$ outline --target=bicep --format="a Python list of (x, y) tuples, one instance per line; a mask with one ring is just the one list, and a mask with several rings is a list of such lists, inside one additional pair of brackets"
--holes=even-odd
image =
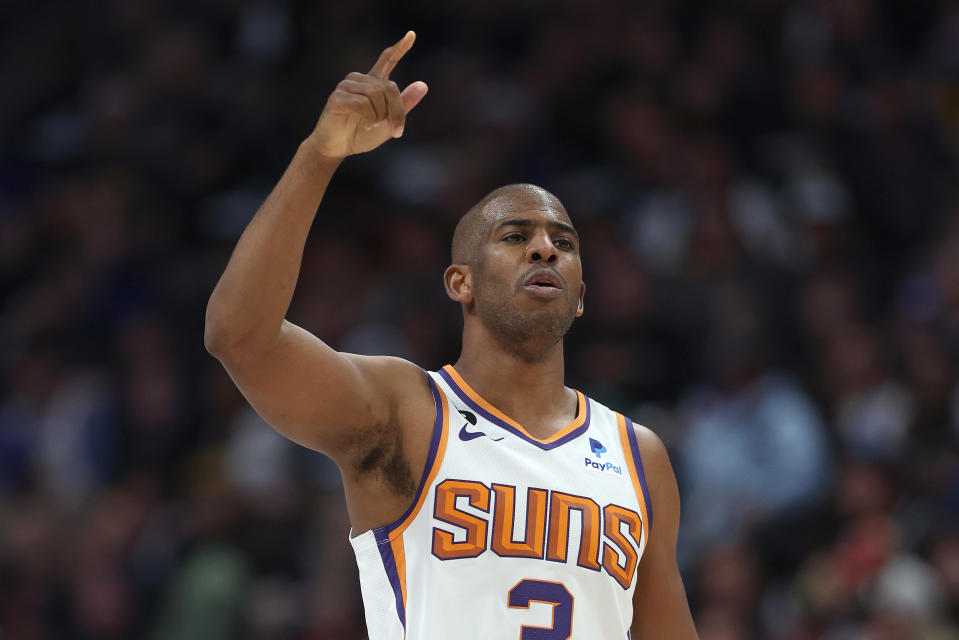
[(668, 638), (680, 640), (695, 640), (697, 636), (676, 559), (676, 547), (679, 523), (679, 495), (675, 477), (664, 446), (656, 435), (642, 427), (637, 427), (637, 436), (648, 480), (654, 516), (648, 542), (637, 569), (637, 582), (633, 600), (633, 621), (630, 634), (634, 640)]
[(239, 350), (218, 357), (241, 392), (254, 409), (276, 430), (299, 444), (324, 453), (337, 460), (359, 430), (390, 423), (392, 419), (392, 385), (401, 381), (391, 369), (416, 368), (412, 364), (393, 358), (359, 356), (337, 352), (307, 331), (285, 320), (275, 340), (254, 350)]

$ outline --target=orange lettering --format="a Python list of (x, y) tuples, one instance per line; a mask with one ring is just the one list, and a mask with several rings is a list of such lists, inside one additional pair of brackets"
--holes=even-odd
[(492, 550), (500, 556), (513, 557), (542, 558), (544, 549), (546, 508), (548, 492), (542, 489), (529, 489), (527, 493), (526, 521), (525, 536), (521, 542), (513, 542), (513, 533), (515, 517), (515, 486), (494, 484), (492, 486), (495, 496), (494, 518), (491, 545)]
[(623, 533), (621, 524), (626, 522), (630, 534), (639, 547), (639, 534), (642, 526), (639, 516), (634, 512), (610, 503), (605, 507), (604, 512), (605, 525), (604, 529), (605, 535), (621, 552), (625, 557), (625, 565), (621, 566), (619, 562), (619, 554), (608, 544), (604, 543), (603, 556), (603, 567), (624, 589), (628, 589), (632, 581), (638, 560), (638, 555), (636, 550)]
[(550, 501), (549, 532), (546, 559), (558, 562), (566, 562), (568, 553), (570, 516), (572, 510), (580, 511), (581, 535), (577, 563), (581, 566), (597, 571), (601, 569), (598, 561), (600, 538), (600, 512), (598, 504), (590, 498), (557, 492), (553, 492)]
[(433, 533), (432, 550), (434, 555), (443, 560), (477, 557), (486, 550), (488, 525), (487, 521), (472, 514), (457, 510), (456, 499), (461, 496), (467, 497), (469, 505), (483, 511), (489, 512), (490, 490), (483, 484), (475, 481), (445, 480), (436, 487), (434, 513), (436, 519), (466, 530), (466, 540), (456, 542), (452, 533), (434, 527)]

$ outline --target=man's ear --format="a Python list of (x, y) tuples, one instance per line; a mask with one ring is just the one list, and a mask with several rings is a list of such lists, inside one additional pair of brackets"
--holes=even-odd
[(579, 298), (578, 304), (576, 312), (575, 317), (581, 317), (584, 312), (584, 299), (586, 288), (585, 283), (581, 283)]
[(452, 300), (464, 304), (471, 304), (473, 301), (472, 286), (472, 274), (470, 266), (461, 264), (454, 264), (447, 267), (444, 273), (444, 283), (447, 294)]

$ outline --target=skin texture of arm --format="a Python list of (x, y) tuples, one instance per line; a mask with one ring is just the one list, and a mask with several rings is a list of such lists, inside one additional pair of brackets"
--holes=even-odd
[[(385, 50), (368, 74), (350, 73), (333, 91), (311, 135), (302, 143), (282, 178), (244, 231), (207, 305), (205, 343), (209, 352), (218, 358), (247, 400), (268, 423), (288, 438), (330, 456), (342, 470), (354, 528), (386, 519), (405, 509), (406, 475), (395, 471), (398, 461), (411, 468), (423, 461), (434, 408), (424, 373), (411, 363), (389, 357), (363, 357), (337, 352), (315, 336), (285, 319), (296, 284), (308, 232), (333, 173), (345, 156), (373, 149), (390, 139), (402, 135), (406, 114), (425, 96), (426, 84), (414, 82), (401, 93), (388, 74), (412, 45), (415, 35), (410, 31), (399, 42)], [(392, 488), (387, 499), (368, 499)]]
[(676, 559), (676, 547), (679, 524), (679, 493), (674, 474), (665, 448), (660, 439), (649, 429), (636, 425), (636, 434), (647, 478), (653, 513), (649, 540), (637, 569), (637, 583), (633, 600), (634, 615), (630, 633), (633, 640), (698, 640)]
[(225, 271), (211, 297), (207, 308), (206, 341), (208, 350), (219, 359), (252, 406), (275, 428), (295, 442), (337, 458), (346, 453), (343, 425), (365, 428), (391, 422), (389, 391), (376, 383), (380, 380), (391, 380), (390, 369), (404, 369), (401, 363), (338, 353), (306, 330), (284, 319), (298, 277), (305, 241), (318, 204), (336, 166), (304, 142), (279, 183), (243, 233)]

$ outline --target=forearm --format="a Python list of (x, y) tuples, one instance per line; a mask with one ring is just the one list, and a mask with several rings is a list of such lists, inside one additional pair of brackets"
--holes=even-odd
[(208, 350), (219, 357), (242, 346), (244, 354), (262, 353), (257, 346), (271, 346), (280, 335), (298, 277), (305, 243), (311, 224), (331, 178), (342, 158), (374, 149), (393, 137), (401, 136), (407, 112), (419, 102), (428, 90), (424, 82), (414, 82), (401, 93), (388, 76), (397, 62), (413, 44), (415, 33), (408, 32), (401, 40), (384, 51), (368, 74), (352, 73), (339, 83), (328, 99), (312, 133), (301, 145), (283, 176), (243, 233), (208, 303), (206, 318), (205, 342)]
[(227, 265), (210, 298), (207, 309), (205, 339), (207, 348), (213, 353), (244, 344), (254, 344), (274, 338), (279, 331), (289, 307), (299, 274), (306, 239), (318, 207), (339, 161), (323, 157), (307, 138), (300, 146), (282, 177), (242, 234)]

